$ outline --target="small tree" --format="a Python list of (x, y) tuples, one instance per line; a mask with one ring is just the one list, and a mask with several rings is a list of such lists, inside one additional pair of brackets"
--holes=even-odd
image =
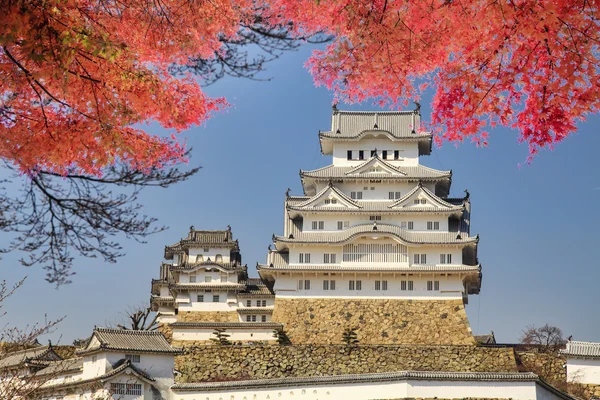
[(109, 324), (109, 326), (116, 326), (117, 329), (128, 330), (156, 331), (159, 326), (157, 318), (158, 318), (158, 314), (152, 311), (151, 307), (146, 307), (142, 305), (137, 306), (129, 306), (122, 314), (121, 318), (113, 324)]
[(229, 339), (230, 335), (226, 333), (226, 329), (222, 328), (216, 328), (213, 334), (215, 337), (209, 339), (213, 342), (218, 345), (231, 345), (232, 343)]
[(291, 342), (287, 334), (284, 330), (274, 330), (273, 333), (273, 337), (276, 338), (277, 343), (281, 345), (291, 345)]
[(525, 344), (538, 346), (540, 351), (547, 352), (554, 351), (563, 346), (566, 342), (563, 336), (562, 330), (558, 327), (545, 324), (544, 326), (537, 328), (533, 325), (528, 325), (522, 333), (520, 339), (521, 343)]
[(351, 346), (358, 345), (359, 341), (357, 335), (357, 329), (359, 328), (353, 327), (351, 328), (347, 328), (343, 333), (342, 340), (347, 346)]

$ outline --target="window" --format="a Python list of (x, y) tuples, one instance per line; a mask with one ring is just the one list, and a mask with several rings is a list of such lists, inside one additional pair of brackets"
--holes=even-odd
[(420, 204), (420, 200), (419, 199), (415, 199), (414, 198), (413, 203), (416, 205)]
[(330, 280), (330, 290), (334, 290), (336, 289), (335, 280)]
[(425, 199), (420, 199), (420, 204), (427, 204), (427, 200)]
[(376, 280), (375, 283), (375, 290), (387, 290), (388, 288), (388, 283), (386, 280), (382, 281)]
[(406, 291), (407, 289), (407, 281), (403, 281), (405, 280), (401, 281), (401, 289), (402, 291)]
[(299, 256), (299, 263), (310, 263), (310, 253), (300, 253)]
[(252, 302), (251, 300), (247, 300), (246, 303), (246, 307), (250, 307), (252, 306)]
[(387, 159), (387, 150), (383, 150), (382, 153), (382, 157), (383, 159)]
[(196, 283), (196, 275), (190, 275), (189, 278), (189, 282), (192, 283)]
[(302, 290), (303, 288), (303, 280), (299, 280), (298, 283), (298, 290)]
[(196, 263), (200, 263), (204, 261), (204, 259), (203, 255), (197, 255), (196, 258)]
[(305, 280), (304, 283), (304, 289), (306, 290), (310, 290), (310, 280)]
[(416, 264), (426, 264), (426, 254), (414, 254), (413, 259), (413, 263)]
[(337, 204), (337, 199), (325, 199), (324, 203), (327, 204)]
[(204, 295), (197, 295), (197, 302), (204, 302)]
[(451, 264), (452, 262), (452, 254), (440, 254), (440, 264)]
[(427, 281), (427, 289), (428, 291), (432, 291), (433, 289), (433, 282), (431, 281)]
[(323, 290), (329, 290), (329, 282), (328, 280), (324, 280), (323, 283)]
[(353, 154), (352, 150), (348, 150), (347, 153), (347, 160), (352, 160), (352, 154)]
[(315, 230), (323, 230), (324, 228), (324, 221), (312, 221), (312, 229)]
[(368, 191), (369, 189), (369, 187), (367, 186), (365, 187), (363, 187), (364, 192), (365, 191)]
[(324, 256), (324, 260), (323, 262), (327, 264), (330, 263), (336, 263), (336, 255), (334, 252), (333, 254), (329, 253), (325, 253)]
[(142, 384), (118, 383), (110, 383), (110, 390), (113, 395), (123, 395), (142, 396)]
[(261, 322), (267, 322), (267, 317), (266, 315), (262, 315), (261, 318)]
[(213, 295), (213, 302), (219, 302), (220, 300), (220, 296), (218, 295)]
[(414, 222), (412, 221), (408, 221), (408, 230), (413, 230), (414, 228)]
[(318, 225), (318, 229), (321, 230), (325, 229), (324, 228), (324, 221), (319, 221)]
[(359, 160), (364, 160), (364, 152), (363, 150), (359, 150)]
[(310, 290), (310, 280), (299, 280), (298, 283), (298, 289), (301, 290)]
[(358, 280), (356, 282), (356, 290), (362, 290), (362, 281)]
[(351, 192), (351, 198), (354, 199), (362, 199), (363, 197), (363, 193), (361, 192)]
[(435, 291), (439, 291), (440, 287), (439, 283), (441, 282), (437, 281), (434, 281), (434, 289)]
[(126, 360), (130, 360), (133, 363), (140, 363), (140, 355), (138, 354), (126, 354), (125, 357)]
[(381, 281), (377, 280), (375, 282), (375, 290), (381, 290)]
[(407, 222), (405, 221), (401, 221), (400, 227), (403, 229), (407, 229)]
[(342, 230), (343, 228), (343, 221), (338, 221), (337, 224), (337, 228), (338, 230)]
[(407, 281), (408, 286), (408, 290), (411, 291), (413, 290), (414, 286), (413, 281)]
[(256, 315), (247, 315), (246, 318), (246, 322), (256, 322)]
[(215, 262), (220, 263), (224, 262), (222, 261), (223, 259), (221, 254), (217, 254), (215, 257)]
[(394, 150), (394, 160), (398, 160), (400, 158), (399, 155), (399, 150)]
[(212, 276), (205, 276), (205, 282), (208, 283), (212, 282)]
[(389, 281), (386, 280), (382, 281), (382, 290), (388, 290), (388, 282)]
[(427, 224), (427, 229), (430, 230), (439, 230), (439, 222), (435, 221), (436, 222), (428, 221)]
[(370, 187), (370, 190), (374, 191), (375, 189), (375, 187)]
[(370, 220), (373, 221), (379, 221), (383, 218), (379, 215), (373, 215), (375, 216), (370, 216)]
[(261, 302), (261, 306), (264, 307), (266, 307), (267, 306), (266, 301), (267, 300), (262, 300)]
[(347, 228), (349, 227), (349, 221), (344, 221), (344, 227)]
[(349, 290), (355, 290), (355, 282), (354, 280), (350, 280), (349, 283)]
[(204, 248), (203, 251), (204, 252), (206, 253), (209, 252), (209, 248)]

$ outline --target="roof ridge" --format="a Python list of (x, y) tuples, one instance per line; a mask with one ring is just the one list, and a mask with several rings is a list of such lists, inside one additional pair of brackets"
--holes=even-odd
[(1, 359), (11, 356), (32, 351), (36, 351), (44, 349), (47, 350), (51, 349), (51, 345), (41, 345), (39, 346), (15, 351), (6, 353), (1, 357), (0, 358)]
[(124, 333), (126, 334), (141, 335), (145, 335), (162, 336), (162, 333), (157, 331), (138, 330), (124, 329), (112, 328), (100, 327), (96, 327), (93, 332), (98, 332), (115, 333), (120, 334)]

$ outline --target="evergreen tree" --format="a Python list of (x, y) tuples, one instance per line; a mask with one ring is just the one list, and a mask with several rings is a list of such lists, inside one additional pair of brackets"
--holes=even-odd
[(216, 328), (213, 334), (215, 337), (209, 339), (213, 342), (218, 345), (231, 345), (232, 343), (229, 339), (230, 335), (226, 333), (226, 329), (222, 328)]

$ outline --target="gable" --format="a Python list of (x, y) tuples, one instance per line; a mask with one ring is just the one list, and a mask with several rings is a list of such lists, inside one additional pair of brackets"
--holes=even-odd
[(402, 208), (402, 209), (413, 208), (416, 210), (424, 208), (430, 209), (435, 208), (442, 210), (449, 209), (459, 209), (462, 207), (453, 205), (441, 199), (431, 192), (431, 191), (419, 184), (417, 187), (395, 202), (391, 205), (389, 207), (393, 209), (397, 209)]
[(352, 169), (345, 174), (348, 176), (367, 176), (371, 174), (387, 174), (391, 176), (400, 176), (398, 177), (406, 176), (407, 174), (384, 160), (380, 159), (378, 155), (374, 155), (371, 159), (364, 163)]
[(357, 202), (350, 198), (330, 183), (327, 187), (310, 199), (295, 206), (297, 208), (342, 208), (357, 209), (362, 208)]

